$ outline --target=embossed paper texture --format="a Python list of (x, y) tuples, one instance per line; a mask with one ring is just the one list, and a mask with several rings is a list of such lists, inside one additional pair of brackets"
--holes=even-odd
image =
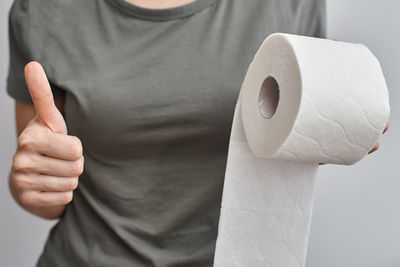
[(219, 267), (248, 266), (300, 267), (305, 265), (309, 232), (313, 205), (314, 185), (319, 163), (328, 163), (349, 165), (361, 160), (373, 146), (383, 131), (389, 115), (389, 103), (387, 87), (379, 62), (367, 47), (360, 44), (353, 44), (308, 37), (277, 33), (268, 37), (261, 46), (250, 65), (241, 89), (233, 121), (225, 179), (214, 265)]

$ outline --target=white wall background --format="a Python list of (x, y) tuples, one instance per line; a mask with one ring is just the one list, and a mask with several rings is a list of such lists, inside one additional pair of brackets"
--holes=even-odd
[[(382, 145), (380, 150), (354, 166), (323, 166), (319, 173), (315, 207), (311, 231), (310, 243), (307, 267), (400, 267), (400, 161), (397, 153), (400, 149), (400, 91), (400, 23), (399, 19), (400, 1), (396, 0), (328, 0), (328, 38), (346, 41), (364, 43), (371, 49), (381, 62), (390, 91), (392, 110), (390, 131), (381, 140)], [(52, 223), (35, 217), (25, 212), (16, 205), (8, 192), (7, 177), (15, 147), (15, 134), (13, 102), (5, 93), (5, 82), (8, 65), (7, 14), (12, 0), (1, 0), (0, 5), (0, 176), (2, 180), (0, 187), (0, 266), (33, 266), (42, 248)]]

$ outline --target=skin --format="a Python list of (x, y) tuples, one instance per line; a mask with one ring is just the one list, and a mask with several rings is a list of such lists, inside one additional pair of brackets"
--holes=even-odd
[[(81, 142), (77, 137), (68, 135), (63, 115), (63, 110), (65, 98), (61, 97), (54, 100), (48, 80), (42, 66), (36, 62), (29, 62), (25, 68), (25, 79), (34, 103), (30, 104), (17, 101), (15, 103), (16, 124), (18, 141), (17, 149), (14, 155), (9, 178), (9, 186), (13, 197), (20, 206), (29, 212), (43, 218), (54, 219), (61, 217), (66, 205), (73, 200), (73, 191), (78, 185), (78, 180), (84, 168), (83, 150)], [(125, 0), (131, 3), (146, 8), (170, 8), (194, 2), (194, 0)], [(380, 147), (377, 142), (370, 152), (376, 151)], [(387, 123), (384, 132), (389, 128)]]
[(62, 113), (64, 99), (60, 98), (54, 102), (50, 86), (43, 69), (38, 62), (30, 62), (25, 68), (25, 78), (34, 104), (28, 104), (16, 102), (16, 120), (18, 139), (17, 149), (14, 155), (9, 180), (10, 191), (17, 202), (26, 210), (41, 217), (49, 219), (59, 218), (65, 209), (65, 205), (72, 201), (73, 191), (78, 185), (78, 177), (83, 171), (83, 151), (81, 142), (78, 137), (67, 135), (66, 125)]
[(171, 8), (187, 4), (196, 1), (194, 0), (125, 0), (128, 2), (141, 7), (145, 8), (154, 9), (158, 9)]

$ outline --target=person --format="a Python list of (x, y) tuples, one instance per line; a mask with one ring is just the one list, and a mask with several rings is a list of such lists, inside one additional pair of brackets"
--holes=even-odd
[(279, 1), (249, 0), (244, 1), (226, 0), (91, 0), (79, 1), (15, 0), (9, 14), (10, 64), (7, 86), (8, 94), (15, 99), (15, 105), (18, 146), (13, 159), (9, 182), (13, 197), (27, 211), (47, 219), (59, 219), (51, 231), (37, 265), (41, 267), (86, 266), (212, 266), (232, 118), (241, 83), (251, 60), (264, 38), (274, 32), (285, 32), (318, 37), (325, 37), (325, 2), (320, 0), (283, 0)]

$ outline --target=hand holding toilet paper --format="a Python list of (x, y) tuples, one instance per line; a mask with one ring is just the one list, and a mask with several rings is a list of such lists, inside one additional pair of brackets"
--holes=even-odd
[(385, 127), (389, 114), (389, 102), (387, 86), (379, 63), (367, 47), (362, 45), (294, 35), (277, 33), (269, 36), (262, 44), (249, 67), (241, 89), (234, 116), (231, 134), (214, 263), (216, 267), (254, 266), (281, 267), (301, 267), (305, 265), (307, 247), (313, 203), (315, 177), (320, 162), (349, 165), (361, 160), (374, 145)]

